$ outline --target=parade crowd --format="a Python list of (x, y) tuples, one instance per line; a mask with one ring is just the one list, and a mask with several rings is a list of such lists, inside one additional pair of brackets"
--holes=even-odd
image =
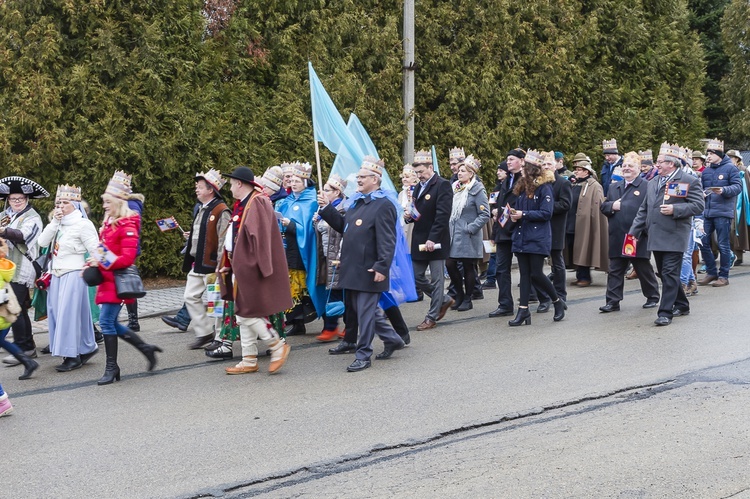
[[(323, 318), (318, 342), (339, 342), (328, 353), (355, 355), (349, 373), (370, 368), (376, 334), (385, 346), (374, 358), (384, 361), (411, 342), (410, 331), (398, 307), (405, 302), (424, 302), (425, 316), (416, 331), (431, 331), (449, 313), (468, 313), (488, 289), (498, 289), (498, 304), (488, 317), (509, 317), (508, 327), (531, 325), (533, 302), (536, 314), (552, 312), (554, 323), (567, 317), (567, 286), (586, 287), (592, 283), (591, 269), (606, 271), (606, 295), (600, 313), (620, 312), (625, 279), (638, 279), (645, 301), (641, 307), (656, 310), (655, 326), (668, 326), (675, 317), (690, 314), (690, 300), (700, 286), (727, 287), (731, 268), (750, 247), (748, 234), (749, 182), (738, 151), (726, 151), (720, 139), (707, 140), (705, 153), (663, 142), (655, 160), (650, 150), (620, 153), (615, 138), (603, 142), (604, 161), (598, 175), (589, 156), (576, 153), (567, 169), (562, 152), (512, 149), (497, 167), (497, 182), (488, 190), (479, 177), (481, 161), (458, 147), (449, 150), (451, 180), (437, 174), (431, 151), (419, 150), (401, 172), (402, 191), (383, 190), (384, 161), (365, 156), (357, 173), (345, 178), (332, 174), (319, 193), (309, 163), (293, 162), (270, 167), (259, 177), (246, 165), (224, 175), (213, 169), (195, 175), (195, 203), (190, 230), (184, 232), (185, 305), (176, 316), (161, 319), (184, 332), (191, 325), (196, 335), (188, 346), (213, 359), (232, 359), (234, 342), (241, 343), (241, 360), (224, 371), (231, 376), (259, 371), (259, 354), (269, 355), (268, 372), (278, 373), (291, 353), (286, 337), (305, 334), (312, 320)], [(133, 192), (130, 175), (117, 170), (101, 196), (104, 219), (95, 225), (79, 186), (59, 185), (47, 224), (31, 203), (50, 194), (37, 182), (17, 175), (0, 179), (0, 196), (6, 203), (0, 223), (0, 346), (9, 353), (2, 363), (23, 368), (19, 379), (30, 379), (39, 365), (29, 312), (33, 306), (36, 321), (46, 310), (50, 344), (40, 351), (62, 359), (56, 370), (63, 373), (82, 368), (104, 345), (106, 364), (99, 386), (119, 381), (118, 347), (120, 339), (142, 352), (151, 371), (161, 349), (140, 339), (137, 300), (145, 294), (136, 268), (145, 197)], [(218, 296), (220, 315), (208, 309), (203, 297), (209, 285)], [(11, 413), (12, 404), (0, 385), (0, 416)], [(515, 256), (519, 277), (518, 301), (514, 300), (511, 273)], [(117, 321), (123, 304), (129, 312), (127, 325)], [(566, 282), (566, 271), (575, 270), (575, 281)], [(228, 182), (232, 201), (223, 193)]]

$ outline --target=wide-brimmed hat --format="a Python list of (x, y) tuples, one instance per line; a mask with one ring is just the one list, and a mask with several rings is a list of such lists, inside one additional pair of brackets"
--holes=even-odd
[(253, 171), (249, 167), (245, 166), (239, 166), (230, 174), (226, 174), (227, 177), (262, 188), (259, 184), (255, 182), (255, 177)]
[(743, 159), (738, 150), (730, 150), (726, 152), (726, 155), (730, 157), (731, 158), (735, 158), (741, 160)]
[(11, 194), (22, 194), (31, 198), (37, 199), (42, 198), (49, 197), (49, 192), (36, 182), (26, 178), (18, 176), (10, 176), (0, 179), (0, 198), (4, 198)]
[(572, 163), (573, 166), (576, 166), (577, 163), (582, 162), (587, 162), (590, 166), (591, 162), (591, 158), (584, 153), (580, 152), (573, 157)]
[(692, 158), (695, 159), (701, 159), (704, 161), (706, 160), (706, 156), (700, 151), (698, 150), (694, 150), (692, 153)]

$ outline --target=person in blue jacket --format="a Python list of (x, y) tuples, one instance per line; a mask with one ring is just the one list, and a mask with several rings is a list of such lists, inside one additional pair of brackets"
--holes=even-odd
[(554, 321), (563, 320), (565, 304), (559, 297), (555, 288), (543, 271), (544, 259), (550, 254), (552, 241), (551, 220), (554, 208), (553, 185), (555, 180), (554, 172), (542, 169), (544, 158), (538, 151), (530, 150), (526, 152), (522, 179), (514, 186), (514, 191), (517, 195), (515, 206), (510, 215), (511, 220), (517, 223), (512, 238), (512, 251), (516, 255), (520, 276), (520, 297), (519, 308), (515, 318), (508, 322), (510, 326), (530, 325), (531, 316), (528, 306), (532, 283), (538, 289), (542, 289), (554, 304)]
[[(713, 287), (722, 287), (729, 284), (728, 278), (732, 253), (730, 246), (730, 231), (735, 214), (737, 197), (742, 189), (741, 179), (737, 168), (723, 150), (724, 146), (723, 141), (713, 139), (708, 141), (707, 160), (708, 165), (701, 174), (702, 187), (705, 195), (704, 222), (704, 233), (702, 240), (701, 253), (706, 266), (706, 276), (697, 283), (703, 285), (712, 284)], [(720, 254), (720, 267), (717, 271), (716, 260), (711, 249), (711, 236), (715, 232)]]

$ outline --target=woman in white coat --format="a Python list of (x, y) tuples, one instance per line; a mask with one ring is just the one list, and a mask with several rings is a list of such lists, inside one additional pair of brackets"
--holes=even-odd
[(99, 238), (95, 226), (86, 216), (81, 204), (81, 189), (74, 186), (63, 185), (58, 187), (52, 221), (44, 230), (38, 239), (41, 248), (52, 244), (52, 257), (50, 267), (51, 278), (48, 290), (47, 303), (50, 349), (52, 355), (63, 357), (63, 363), (55, 368), (61, 373), (80, 368), (84, 364), (99, 350), (95, 340), (87, 286), (81, 275), (81, 270), (85, 265), (85, 254), (94, 255), (98, 250)]

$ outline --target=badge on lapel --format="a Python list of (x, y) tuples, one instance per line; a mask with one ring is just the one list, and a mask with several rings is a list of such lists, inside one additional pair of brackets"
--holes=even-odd
[(637, 190), (632, 193), (636, 196), (639, 196), (640, 195), (640, 191)]
[(355, 221), (355, 225), (357, 226), (361, 226), (363, 222), (363, 220), (362, 219), (358, 219)]
[(431, 195), (429, 194), (427, 194), (423, 197), (425, 197), (425, 200), (429, 200), (431, 197)]

